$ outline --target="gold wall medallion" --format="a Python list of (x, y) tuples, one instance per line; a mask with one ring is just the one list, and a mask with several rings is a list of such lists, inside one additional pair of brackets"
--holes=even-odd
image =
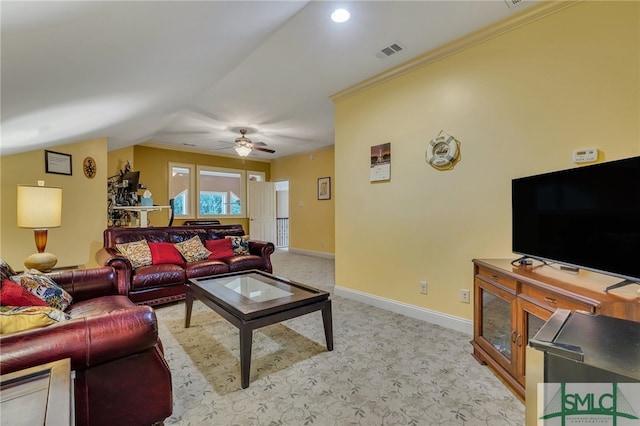
[(94, 178), (96, 174), (97, 168), (95, 160), (91, 157), (86, 157), (83, 161), (83, 171), (85, 176), (90, 179)]

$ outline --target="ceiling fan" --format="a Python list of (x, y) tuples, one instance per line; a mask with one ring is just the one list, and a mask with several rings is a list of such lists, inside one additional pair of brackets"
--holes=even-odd
[(252, 150), (261, 151), (269, 153), (275, 153), (275, 151), (269, 148), (265, 148), (266, 144), (263, 142), (259, 142), (253, 143), (250, 139), (246, 137), (247, 130), (243, 128), (239, 129), (241, 136), (235, 139), (235, 145), (234, 149), (241, 157), (245, 157), (249, 155)]

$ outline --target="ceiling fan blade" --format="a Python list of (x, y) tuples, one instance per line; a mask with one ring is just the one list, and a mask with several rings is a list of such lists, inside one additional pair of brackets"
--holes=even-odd
[(266, 146), (268, 145), (264, 142), (260, 141), (258, 142), (253, 142), (251, 143), (255, 146)]
[(259, 147), (254, 145), (253, 148), (253, 150), (261, 151), (269, 153), (275, 153), (275, 150), (270, 149), (266, 148)]

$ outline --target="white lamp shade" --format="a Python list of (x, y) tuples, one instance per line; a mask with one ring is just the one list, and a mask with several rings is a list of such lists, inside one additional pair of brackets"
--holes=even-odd
[(17, 190), (17, 226), (23, 228), (52, 228), (61, 226), (62, 206), (62, 188), (53, 187), (18, 185)]

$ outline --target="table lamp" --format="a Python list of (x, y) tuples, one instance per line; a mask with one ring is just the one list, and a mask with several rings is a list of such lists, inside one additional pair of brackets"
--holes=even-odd
[(48, 228), (60, 227), (62, 210), (62, 189), (58, 187), (44, 187), (44, 181), (38, 181), (38, 186), (18, 185), (17, 190), (17, 226), (21, 228), (30, 228), (34, 229), (35, 242), (38, 252), (29, 256), (24, 263), (27, 268), (32, 268), (44, 272), (52, 269), (57, 262), (56, 256), (44, 251), (46, 247)]

